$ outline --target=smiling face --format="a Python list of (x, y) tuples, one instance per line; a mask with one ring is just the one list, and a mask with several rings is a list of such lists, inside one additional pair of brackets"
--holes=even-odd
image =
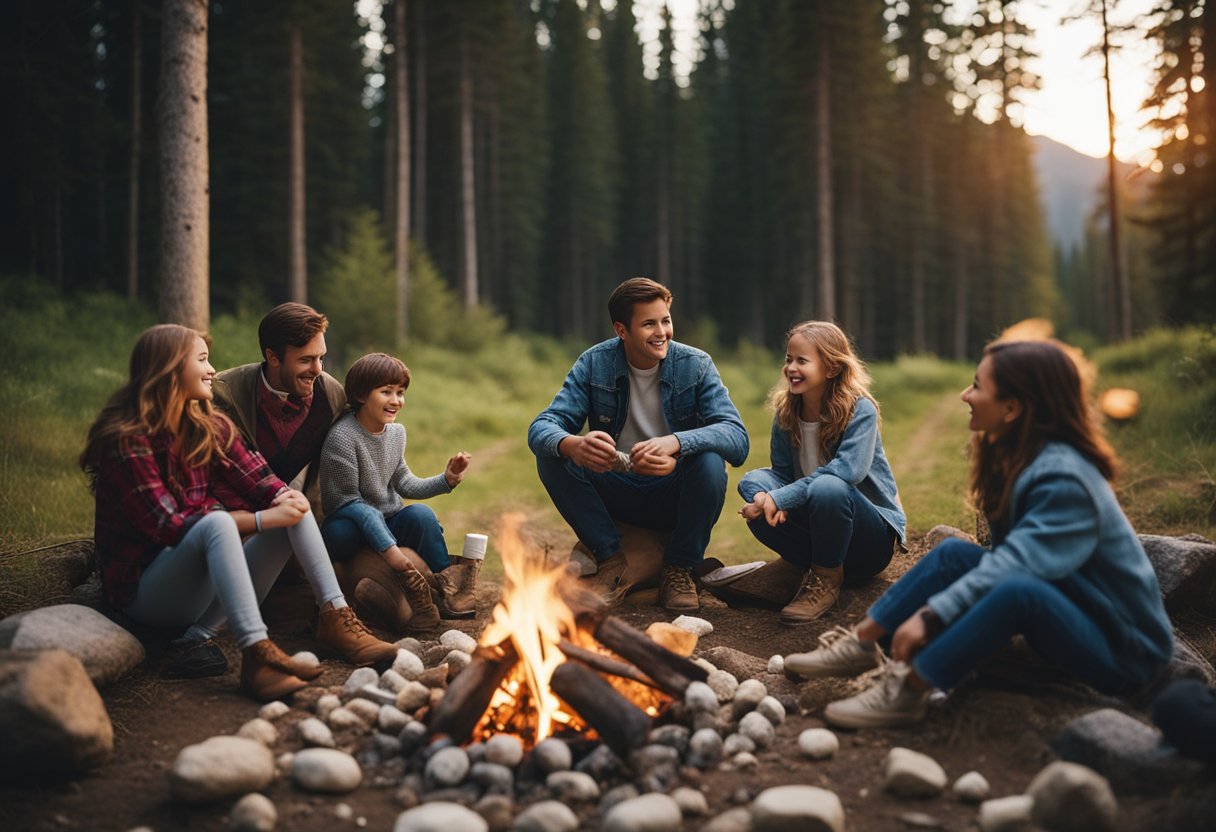
[(1006, 432), (1022, 413), (1022, 402), (1009, 396), (1003, 399), (993, 376), (992, 358), (986, 355), (978, 365), (973, 383), (962, 392), (961, 398), (970, 408), (969, 430), (983, 432), (987, 435), (995, 438)]
[(816, 346), (804, 335), (796, 332), (788, 339), (784, 367), (784, 375), (790, 387), (790, 395), (799, 395), (816, 402), (821, 399), (829, 379), (840, 373), (838, 368), (828, 368)]
[(387, 384), (372, 389), (356, 411), (356, 418), (363, 427), (372, 433), (381, 433), (387, 425), (394, 423), (403, 406), (405, 386), (398, 384)]
[(303, 398), (312, 395), (316, 379), (321, 375), (326, 351), (324, 333), (318, 333), (302, 347), (287, 346), (281, 358), (271, 349), (266, 349), (266, 380), (271, 387), (281, 392)]
[(203, 400), (210, 401), (213, 397), (212, 380), (216, 372), (209, 360), (209, 349), (204, 339), (195, 335), (193, 348), (191, 349), (181, 367), (180, 378), (183, 394), (187, 401)]
[(634, 304), (629, 327), (619, 322), (614, 322), (614, 330), (623, 342), (627, 360), (637, 369), (647, 370), (655, 366), (666, 357), (669, 344), (673, 336), (673, 326), (668, 303), (659, 298), (652, 301)]

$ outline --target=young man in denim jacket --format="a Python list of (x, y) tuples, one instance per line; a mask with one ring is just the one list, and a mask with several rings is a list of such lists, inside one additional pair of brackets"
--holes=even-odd
[(607, 303), (617, 337), (591, 347), (578, 358), (552, 403), (533, 420), (528, 433), (529, 446), (537, 457), (539, 476), (558, 510), (598, 562), (597, 583), (612, 601), (618, 597), (627, 566), (615, 520), (647, 528), (671, 531), (660, 580), (660, 603), (669, 610), (684, 612), (699, 609), (692, 569), (701, 561), (723, 505), (727, 480), (724, 463), (741, 466), (750, 449), (746, 430), (709, 354), (672, 340), (671, 293), (665, 286), (646, 278), (632, 278), (616, 288)]

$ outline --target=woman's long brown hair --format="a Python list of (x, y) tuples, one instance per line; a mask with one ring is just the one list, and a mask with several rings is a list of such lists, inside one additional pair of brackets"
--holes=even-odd
[(168, 431), (173, 436), (184, 465), (191, 468), (207, 465), (217, 456), (222, 456), (234, 439), (235, 429), (223, 414), (213, 410), (209, 401), (187, 401), (181, 381), (181, 368), (194, 352), (196, 338), (202, 338), (210, 348), (209, 336), (176, 324), (161, 324), (145, 330), (136, 341), (130, 359), (128, 381), (112, 395), (90, 428), (79, 463), (89, 478), (90, 490), (95, 489), (97, 476), (102, 460), (126, 438), (138, 434), (153, 435)]
[[(797, 324), (786, 334), (786, 341), (795, 334), (805, 337), (818, 352), (826, 372), (834, 374), (827, 380), (820, 408), (819, 457), (825, 461), (830, 459), (850, 421), (856, 401), (862, 397), (869, 398), (878, 408), (878, 404), (870, 392), (871, 378), (865, 365), (854, 352), (847, 336), (837, 325), (829, 322), (811, 320)], [(790, 394), (788, 382), (784, 377), (771, 392), (769, 402), (773, 410), (779, 427), (786, 432), (793, 447), (800, 448), (802, 441), (802, 432), (799, 420), (801, 395)]]
[(1118, 465), (1114, 452), (1106, 439), (1075, 363), (1056, 341), (1048, 340), (994, 342), (986, 347), (984, 355), (989, 358), (998, 400), (1016, 399), (1024, 410), (1008, 431), (994, 439), (983, 432), (974, 433), (971, 441), (969, 498), (976, 508), (983, 511), (991, 524), (1003, 520), (1009, 511), (1013, 487), (1018, 477), (1050, 440), (1069, 444), (1096, 467), (1108, 481), (1117, 477)]

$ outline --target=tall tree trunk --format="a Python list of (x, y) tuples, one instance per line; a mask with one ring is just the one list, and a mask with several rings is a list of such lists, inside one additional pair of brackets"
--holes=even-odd
[(413, 149), (415, 162), (412, 169), (413, 208), (411, 215), (414, 236), (425, 242), (427, 231), (427, 124), (427, 41), (425, 23), (425, 0), (412, 0), (413, 40), (416, 59), (414, 77), (414, 91), (413, 104), (415, 109)]
[(469, 52), (469, 35), (467, 22), (462, 19), (460, 33), (460, 70), (459, 93), (461, 173), (462, 243), (462, 280), (464, 305), (470, 307), (476, 305), (479, 296), (478, 277), (474, 170), (473, 125), (473, 85), (472, 70)]
[(1112, 309), (1111, 338), (1115, 341), (1122, 341), (1131, 338), (1131, 306), (1129, 280), (1123, 264), (1117, 181), (1117, 161), (1115, 155), (1115, 117), (1112, 100), (1109, 29), (1107, 14), (1107, 0), (1102, 0), (1101, 17), (1103, 30), (1102, 51), (1104, 62), (1104, 76), (1108, 123), (1108, 152), (1107, 157), (1108, 205)]
[(160, 319), (204, 330), (209, 327), (209, 174), (207, 103), (207, 48), (209, 0), (164, 0), (162, 15), (162, 62), (158, 110), (160, 153), (162, 235)]
[(816, 99), (817, 127), (816, 167), (818, 254), (818, 285), (816, 317), (829, 321), (836, 319), (835, 261), (834, 242), (833, 189), (831, 149), (831, 101), (830, 96), (831, 80), (829, 46), (829, 26), (825, 3), (819, 28), (819, 46)]
[[(290, 214), (290, 296), (292, 300), (301, 303), (307, 303), (307, 276), (305, 210), (305, 150), (304, 125), (305, 121), (303, 89), (304, 59), (301, 27), (297, 16), (289, 25), (290, 67), (290, 184), (289, 188)], [(297, 5), (295, 15), (299, 14)]]
[(394, 0), (395, 37), (394, 62), (396, 119), (396, 206), (394, 223), (396, 306), (396, 341), (403, 342), (408, 333), (409, 246), (410, 226), (410, 135), (408, 77), (407, 68), (408, 58), (406, 34), (406, 0)]
[(129, 152), (127, 248), (127, 298), (132, 301), (138, 298), (139, 269), (139, 229), (140, 169), (142, 138), (142, 18), (141, 2), (132, 2), (132, 25), (131, 138)]

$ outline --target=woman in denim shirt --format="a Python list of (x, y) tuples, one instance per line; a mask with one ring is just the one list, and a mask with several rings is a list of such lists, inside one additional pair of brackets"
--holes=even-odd
[(773, 392), (770, 400), (775, 414), (771, 438), (771, 467), (748, 472), (739, 484), (739, 492), (747, 503), (740, 511), (757, 539), (804, 573), (793, 600), (781, 610), (781, 621), (788, 625), (807, 624), (821, 617), (836, 604), (843, 578), (869, 578), (889, 565), (895, 544), (904, 542), (906, 522), (892, 473), (882, 448), (877, 405), (869, 391), (870, 377), (862, 361), (853, 353), (846, 334), (832, 322), (806, 321), (788, 332), (783, 381)]
[[(819, 650), (787, 657), (786, 668), (805, 677), (855, 676), (883, 662), (884, 671), (874, 685), (859, 695), (827, 705), (825, 720), (843, 727), (884, 727), (916, 722), (925, 716), (929, 689), (951, 690), (984, 659), (1020, 633), (1035, 651), (1102, 693), (1123, 697), (1147, 687), (1161, 674), (1173, 654), (1172, 632), (1154, 571), (1110, 486), (1118, 464), (1089, 407), (1076, 365), (1054, 341), (1014, 341), (990, 344), (963, 399), (970, 407), (972, 428), (970, 498), (986, 516), (994, 536), (991, 550), (954, 538), (933, 549), (871, 607), (866, 618), (851, 631), (839, 627), (821, 637)], [(878, 642), (889, 647), (893, 661), (884, 664)]]

